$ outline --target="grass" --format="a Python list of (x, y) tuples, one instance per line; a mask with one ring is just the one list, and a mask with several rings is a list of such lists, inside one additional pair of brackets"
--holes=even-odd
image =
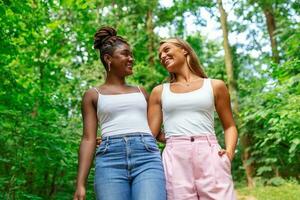
[(243, 187), (237, 188), (238, 198), (238, 200), (299, 200), (300, 198), (300, 184), (294, 183), (285, 183), (285, 184), (278, 186), (263, 186), (261, 185), (256, 187), (252, 189), (246, 188), (248, 187)]

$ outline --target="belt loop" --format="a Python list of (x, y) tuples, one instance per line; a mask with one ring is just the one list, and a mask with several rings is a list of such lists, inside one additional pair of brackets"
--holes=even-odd
[(106, 149), (109, 145), (109, 140), (110, 136), (105, 137), (101, 138), (105, 140), (102, 140), (102, 142), (107, 142), (105, 143), (105, 147)]
[(144, 137), (143, 133), (140, 133), (140, 136), (143, 143), (145, 143), (144, 138)]
[(212, 143), (210, 139), (208, 134), (205, 134), (206, 138), (208, 142), (209, 146), (212, 146)]
[(127, 142), (127, 137), (125, 136), (123, 136), (123, 138), (125, 142), (126, 144)]

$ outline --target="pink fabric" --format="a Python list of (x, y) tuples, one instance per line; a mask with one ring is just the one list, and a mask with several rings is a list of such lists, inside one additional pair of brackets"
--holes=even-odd
[(167, 139), (167, 143), (163, 153), (163, 160), (166, 179), (166, 184), (168, 200), (234, 200), (236, 199), (234, 191), (234, 187), (231, 174), (231, 163), (227, 155), (219, 156), (218, 153), (220, 147), (215, 136), (211, 135), (212, 136), (178, 137), (171, 137)]

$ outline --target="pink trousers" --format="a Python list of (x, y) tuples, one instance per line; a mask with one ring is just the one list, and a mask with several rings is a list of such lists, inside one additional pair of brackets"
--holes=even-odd
[(163, 152), (163, 161), (166, 179), (166, 187), (168, 200), (234, 200), (236, 199), (234, 191), (234, 187), (231, 174), (231, 162), (226, 154), (219, 156), (218, 152), (221, 148), (215, 136), (211, 136), (177, 137), (172, 137), (167, 139), (166, 147)]

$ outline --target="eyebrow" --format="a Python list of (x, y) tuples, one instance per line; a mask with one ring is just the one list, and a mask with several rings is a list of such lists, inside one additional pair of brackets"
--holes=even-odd
[(128, 49), (121, 49), (120, 52), (123, 52), (132, 54), (132, 51)]

